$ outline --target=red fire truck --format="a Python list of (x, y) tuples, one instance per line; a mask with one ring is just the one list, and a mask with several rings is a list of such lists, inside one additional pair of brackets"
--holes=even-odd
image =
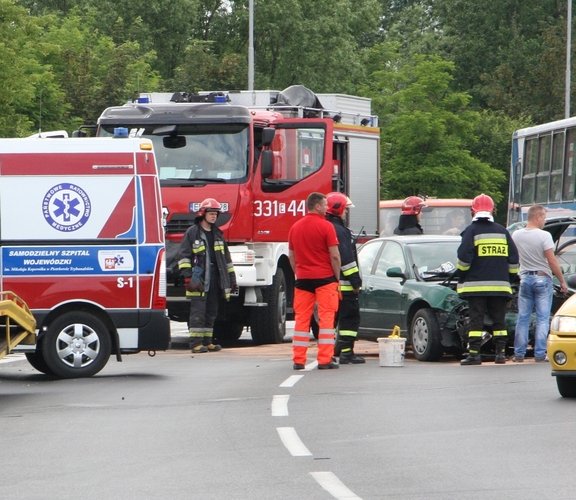
[(116, 129), (127, 129), (128, 135), (150, 138), (153, 142), (159, 168), (167, 244), (168, 290), (168, 306), (172, 320), (187, 321), (188, 311), (174, 256), (182, 236), (194, 219), (200, 202), (207, 197), (216, 198), (225, 207), (218, 222), (229, 243), (240, 287), (240, 294), (223, 308), (215, 326), (215, 335), (222, 341), (238, 339), (245, 326), (249, 327), (254, 341), (258, 343), (280, 343), (285, 336), (286, 320), (292, 313), (294, 277), (288, 261), (287, 234), (292, 224), (306, 213), (305, 200), (310, 192), (342, 191), (354, 201), (355, 208), (350, 211), (348, 224), (355, 233), (368, 237), (378, 235), (379, 171), (379, 133), (377, 117), (371, 114), (370, 99), (338, 94), (314, 94), (302, 86), (294, 86), (282, 91), (249, 91), (198, 93), (163, 93), (141, 94), (134, 102), (106, 109), (98, 119), (97, 136), (112, 136)]

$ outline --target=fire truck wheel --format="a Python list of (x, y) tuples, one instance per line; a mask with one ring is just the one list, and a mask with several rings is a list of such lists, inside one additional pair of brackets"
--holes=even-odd
[(415, 358), (421, 361), (437, 361), (441, 357), (443, 353), (440, 336), (440, 331), (437, 319), (433, 311), (427, 308), (422, 308), (417, 311), (412, 320), (409, 335), (409, 341), (411, 344)]
[(213, 330), (215, 339), (223, 344), (227, 344), (232, 343), (238, 340), (242, 334), (244, 326), (236, 322), (230, 321), (225, 321), (217, 320), (214, 325)]
[(68, 312), (57, 318), (50, 324), (43, 340), (43, 355), (49, 369), (57, 376), (63, 378), (73, 378), (88, 377), (97, 373), (106, 365), (111, 353), (111, 341), (108, 330), (102, 321), (94, 315), (86, 312)]
[(273, 283), (263, 291), (263, 297), (268, 306), (260, 308), (254, 308), (251, 326), (251, 332), (253, 341), (258, 344), (273, 344), (282, 343), (286, 333), (286, 309), (287, 311), (286, 282), (283, 270), (279, 266), (273, 279)]
[(44, 358), (42, 349), (43, 341), (43, 337), (37, 341), (36, 348), (36, 352), (28, 352), (25, 354), (28, 361), (32, 366), (36, 370), (47, 375), (54, 375), (46, 363)]

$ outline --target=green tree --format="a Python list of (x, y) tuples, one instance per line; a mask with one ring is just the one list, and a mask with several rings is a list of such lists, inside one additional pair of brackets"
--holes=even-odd
[(561, 117), (564, 105), (563, 92), (565, 58), (564, 54), (566, 1), (553, 0), (453, 0), (439, 0), (434, 3), (434, 13), (443, 34), (444, 51), (456, 64), (454, 75), (456, 85), (470, 93), (475, 107), (504, 111), (515, 116), (530, 115), (537, 123)]
[(153, 52), (142, 54), (139, 45), (135, 42), (128, 42), (116, 45), (111, 38), (92, 30), (84, 24), (84, 19), (73, 14), (53, 21), (46, 26), (45, 34), (41, 37), (39, 43), (43, 52), (43, 61), (51, 67), (58, 78), (70, 106), (73, 120), (77, 126), (81, 121), (94, 122), (105, 107), (123, 103), (131, 97), (141, 88), (151, 91), (159, 86), (159, 77), (152, 67), (155, 57)]
[(369, 90), (381, 120), (383, 148), (382, 163), (382, 197), (400, 197), (420, 193), (440, 197), (470, 197), (482, 192), (490, 193), (498, 203), (503, 197), (501, 188), (505, 180), (504, 173), (472, 155), (471, 150), (478, 142), (478, 136), (473, 132), (481, 117), (478, 113), (469, 109), (470, 95), (452, 90), (454, 64), (437, 56), (416, 55), (410, 60), (400, 59), (392, 47), (381, 46), (376, 49), (375, 57), (386, 55), (390, 58), (381, 62), (381, 69), (372, 73)]
[(37, 42), (42, 33), (42, 26), (38, 18), (30, 17), (25, 9), (17, 5), (14, 0), (0, 0), (0, 93), (0, 136), (9, 137), (25, 136), (37, 131), (40, 127), (47, 128), (59, 128), (65, 120), (67, 109), (58, 81), (50, 67), (42, 64), (39, 55), (40, 49)]
[[(359, 55), (368, 39), (377, 32), (381, 8), (377, 0), (316, 0), (312, 2), (305, 0), (268, 0), (255, 2), (255, 87), (260, 88), (271, 88), (282, 89), (294, 84), (303, 84), (317, 92), (354, 92), (365, 76)], [(247, 50), (247, 0), (233, 2), (233, 13), (238, 13), (240, 36), (237, 41), (245, 54)]]

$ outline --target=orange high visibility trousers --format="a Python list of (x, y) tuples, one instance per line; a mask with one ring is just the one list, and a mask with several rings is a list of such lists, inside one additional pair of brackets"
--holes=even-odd
[(318, 306), (319, 323), (318, 352), (317, 358), (318, 364), (327, 364), (331, 362), (334, 353), (335, 335), (335, 316), (337, 312), (339, 303), (338, 283), (334, 282), (319, 287), (313, 292), (295, 288), (294, 306), (295, 314), (295, 325), (292, 344), (293, 352), (293, 362), (306, 365), (310, 334), (310, 322), (314, 309), (314, 304)]

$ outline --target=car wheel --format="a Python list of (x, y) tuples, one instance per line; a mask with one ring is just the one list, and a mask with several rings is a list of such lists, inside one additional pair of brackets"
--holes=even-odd
[(415, 314), (412, 320), (409, 335), (409, 340), (411, 344), (415, 358), (421, 361), (436, 361), (442, 356), (443, 352), (440, 339), (440, 330), (437, 319), (434, 313), (431, 309), (420, 309)]
[(63, 378), (70, 378), (89, 377), (99, 372), (108, 362), (111, 352), (111, 339), (108, 330), (102, 321), (94, 315), (84, 312), (69, 312), (55, 319), (49, 326), (43, 340), (42, 351), (47, 366), (55, 376)]
[(556, 376), (556, 379), (558, 390), (562, 397), (567, 398), (576, 398), (576, 377)]

